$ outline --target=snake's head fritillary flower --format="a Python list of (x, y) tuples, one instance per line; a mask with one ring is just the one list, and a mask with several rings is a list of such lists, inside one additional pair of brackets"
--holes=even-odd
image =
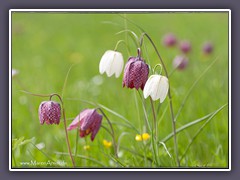
[(160, 75), (151, 75), (147, 81), (144, 88), (143, 92), (145, 100), (149, 95), (154, 101), (160, 99), (160, 103), (162, 103), (165, 99), (167, 95), (169, 87), (168, 78), (164, 76)]
[(61, 107), (59, 103), (52, 101), (44, 101), (40, 104), (39, 108), (38, 113), (39, 111), (39, 116), (40, 124), (45, 124), (43, 123), (50, 124), (58, 124), (60, 123), (61, 113)]
[(110, 50), (109, 50), (105, 52), (100, 61), (99, 68), (100, 74), (103, 74), (105, 71), (108, 77), (111, 77), (114, 73), (116, 78), (118, 78), (120, 75), (122, 71), (124, 63), (123, 57), (121, 53), (116, 51)]
[(212, 53), (213, 49), (213, 44), (210, 42), (205, 42), (203, 45), (202, 49), (204, 54), (208, 54)]
[(138, 56), (136, 57), (130, 57), (128, 60), (128, 61), (125, 66), (124, 72), (123, 83), (122, 83), (124, 88), (125, 86), (132, 89), (132, 88), (136, 88), (137, 90), (140, 88), (143, 90), (144, 87), (148, 77), (149, 72), (149, 68), (147, 64), (145, 62), (140, 56), (140, 49), (138, 49)]
[(74, 119), (67, 129), (68, 130), (72, 130), (78, 128), (79, 128), (80, 132), (80, 137), (84, 137), (90, 134), (91, 132), (91, 140), (93, 141), (96, 135), (100, 128), (102, 120), (102, 115), (98, 114), (97, 110), (95, 109), (85, 109)]
[(188, 63), (188, 58), (186, 56), (182, 55), (178, 55), (174, 58), (173, 63), (173, 67), (179, 70), (183, 70), (187, 67)]
[(174, 46), (177, 42), (177, 40), (174, 34), (173, 33), (169, 33), (165, 35), (164, 34), (163, 40), (163, 44), (168, 47), (170, 47)]
[(187, 53), (191, 51), (191, 43), (189, 41), (185, 40), (183, 41), (181, 41), (179, 45), (180, 50), (184, 53)]

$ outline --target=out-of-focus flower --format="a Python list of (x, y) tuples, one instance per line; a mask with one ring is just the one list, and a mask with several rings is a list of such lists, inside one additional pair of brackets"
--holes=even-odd
[(90, 148), (90, 146), (88, 145), (84, 145), (83, 148), (85, 150), (89, 150)]
[(147, 133), (143, 133), (142, 135), (137, 134), (135, 138), (136, 141), (145, 141), (149, 139), (150, 137), (151, 136)]
[(60, 123), (61, 113), (61, 107), (59, 103), (52, 101), (43, 101), (40, 105), (38, 110), (39, 116), (40, 124), (45, 124), (43, 123), (50, 124), (58, 124)]
[(184, 53), (187, 53), (191, 51), (191, 43), (189, 41), (185, 40), (183, 41), (181, 41), (179, 45), (180, 50)]
[(213, 49), (213, 44), (210, 42), (205, 42), (203, 45), (202, 49), (204, 54), (208, 54), (212, 53)]
[(103, 145), (107, 148), (110, 148), (112, 146), (112, 142), (108, 141), (104, 139), (103, 141)]
[(163, 44), (168, 47), (171, 47), (175, 45), (177, 41), (177, 40), (174, 34), (173, 33), (169, 33), (165, 35), (164, 34), (163, 40)]
[(15, 69), (12, 69), (12, 77), (17, 76), (15, 75), (19, 74), (19, 71)]
[(168, 78), (164, 76), (160, 75), (151, 75), (147, 81), (143, 91), (144, 96), (145, 100), (150, 94), (151, 97), (154, 101), (158, 99), (160, 99), (160, 103), (162, 103), (165, 99), (167, 95), (169, 87)]
[(122, 71), (124, 63), (123, 57), (121, 53), (116, 51), (110, 50), (109, 50), (105, 52), (100, 61), (99, 68), (100, 74), (103, 74), (105, 71), (108, 77), (109, 77), (113, 75), (114, 73), (116, 78), (119, 77)]
[(179, 70), (183, 70), (187, 67), (188, 63), (188, 58), (186, 56), (182, 55), (178, 55), (174, 58), (173, 63), (173, 67)]
[(140, 56), (140, 49), (138, 49), (138, 56), (136, 57), (130, 57), (128, 60), (128, 61), (125, 66), (124, 72), (123, 83), (122, 83), (124, 88), (125, 86), (132, 89), (132, 88), (136, 88), (138, 90), (140, 87), (143, 91), (143, 89), (147, 80), (149, 71), (149, 67), (148, 66)]
[(78, 128), (79, 128), (80, 132), (80, 137), (84, 137), (90, 134), (91, 132), (91, 140), (93, 141), (96, 135), (100, 128), (102, 120), (102, 115), (98, 114), (97, 110), (95, 109), (85, 109), (74, 119), (67, 129), (68, 130), (72, 130)]

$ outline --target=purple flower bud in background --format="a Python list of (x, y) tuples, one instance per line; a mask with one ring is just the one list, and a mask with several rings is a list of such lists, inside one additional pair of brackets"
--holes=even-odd
[(128, 61), (125, 66), (124, 72), (123, 83), (122, 83), (124, 88), (125, 86), (132, 89), (132, 88), (136, 88), (137, 90), (141, 87), (142, 91), (148, 78), (149, 69), (148, 66), (140, 56), (140, 49), (138, 49), (138, 56), (136, 57), (130, 57), (128, 60)]
[(191, 51), (191, 43), (189, 41), (185, 40), (183, 41), (181, 41), (179, 45), (180, 50), (184, 53), (189, 53), (187, 52)]
[(183, 55), (179, 55), (175, 57), (173, 61), (173, 67), (179, 70), (183, 70), (187, 67), (188, 63), (188, 58)]
[(202, 49), (204, 54), (208, 54), (212, 53), (213, 49), (213, 44), (210, 42), (205, 42), (203, 45)]
[(86, 109), (81, 112), (80, 113), (72, 122), (67, 129), (68, 130), (72, 130), (78, 128), (79, 128), (80, 132), (80, 137), (84, 137), (90, 134), (91, 132), (91, 140), (93, 141), (96, 135), (100, 128), (102, 120), (102, 115), (98, 114), (99, 113), (95, 110), (97, 109)]
[(165, 35), (164, 34), (163, 40), (163, 44), (168, 47), (171, 47), (175, 45), (177, 41), (177, 40), (174, 34), (170, 33), (169, 33)]
[(38, 112), (39, 112), (39, 116), (40, 124), (45, 124), (43, 123), (50, 124), (58, 124), (60, 123), (61, 113), (61, 107), (59, 103), (52, 101), (45, 101), (40, 104)]

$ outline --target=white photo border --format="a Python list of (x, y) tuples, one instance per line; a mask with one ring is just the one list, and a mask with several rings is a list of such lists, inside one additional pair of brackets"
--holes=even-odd
[[(10, 9), (9, 12), (9, 171), (231, 171), (231, 10), (229, 9)], [(157, 12), (161, 13), (162, 12), (228, 12), (228, 83), (229, 81), (228, 88), (228, 129), (228, 138), (229, 136), (228, 143), (229, 150), (228, 163), (228, 168), (198, 168), (200, 169), (194, 168), (163, 168), (159, 169), (155, 168), (124, 168), (120, 169), (112, 168), (57, 168), (12, 168), (12, 128), (11, 130), (12, 124), (12, 103), (11, 105), (12, 99), (12, 73), (11, 75), (12, 67), (12, 51), (11, 47), (12, 37), (12, 12), (93, 12), (91, 13), (100, 12), (136, 12), (140, 13)]]

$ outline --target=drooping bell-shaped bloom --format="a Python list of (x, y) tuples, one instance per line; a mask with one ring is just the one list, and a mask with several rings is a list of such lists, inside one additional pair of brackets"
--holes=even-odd
[(174, 58), (173, 63), (173, 67), (179, 70), (183, 70), (187, 67), (188, 63), (188, 58), (186, 56), (182, 55), (178, 55)]
[(84, 137), (90, 134), (91, 132), (91, 140), (93, 141), (97, 133), (98, 132), (101, 125), (102, 119), (102, 115), (98, 114), (97, 110), (95, 109), (86, 109), (81, 112), (80, 113), (72, 122), (67, 129), (68, 130), (72, 130), (78, 128), (80, 132), (80, 137)]
[(109, 50), (105, 52), (100, 61), (99, 68), (100, 75), (101, 73), (102, 75), (105, 71), (108, 77), (111, 77), (114, 73), (116, 78), (118, 78), (120, 75), (122, 71), (124, 63), (123, 57), (121, 53), (116, 51), (110, 50)]
[(187, 53), (191, 51), (191, 43), (189, 41), (185, 40), (183, 41), (181, 41), (179, 45), (180, 50), (184, 53)]
[(151, 97), (154, 101), (160, 99), (160, 103), (162, 103), (165, 99), (167, 95), (169, 87), (168, 78), (164, 76), (154, 74), (156, 75), (151, 75), (147, 81), (144, 88), (143, 93), (145, 100), (148, 96), (152, 96)]
[(204, 54), (208, 54), (212, 53), (213, 49), (213, 44), (210, 42), (205, 42), (203, 45), (202, 49)]
[(58, 124), (60, 123), (61, 113), (61, 108), (60, 104), (54, 101), (43, 101), (40, 105), (38, 110), (39, 116), (40, 124), (45, 124), (43, 123), (50, 124)]
[(168, 47), (170, 47), (174, 46), (177, 42), (177, 40), (174, 34), (173, 33), (169, 33), (165, 35), (164, 34), (163, 40), (163, 44)]
[(140, 50), (138, 50), (138, 56), (136, 57), (130, 57), (128, 60), (128, 61), (125, 66), (124, 72), (123, 83), (122, 83), (124, 88), (125, 86), (132, 89), (132, 88), (136, 88), (137, 90), (140, 88), (143, 90), (144, 87), (148, 77), (149, 72), (149, 68), (147, 64), (145, 62), (140, 56)]

